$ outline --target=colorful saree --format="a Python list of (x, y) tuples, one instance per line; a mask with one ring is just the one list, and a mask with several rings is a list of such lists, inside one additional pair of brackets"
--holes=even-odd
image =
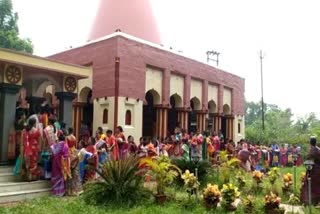
[(69, 172), (68, 167), (68, 162), (69, 150), (67, 144), (63, 141), (60, 142), (55, 144), (51, 146), (52, 151), (53, 155), (52, 174), (51, 183), (52, 181), (52, 190), (54, 195), (59, 196), (64, 196), (65, 194), (66, 187), (65, 186), (65, 179), (66, 179), (70, 176), (68, 172)]
[(25, 129), (23, 132), (23, 156), (22, 163), (24, 167), (25, 170), (25, 174), (24, 174), (28, 181), (37, 180), (39, 179), (40, 174), (38, 166), (39, 153), (38, 144), (38, 140), (40, 136), (40, 132), (39, 130), (33, 131), (32, 130), (28, 132)]

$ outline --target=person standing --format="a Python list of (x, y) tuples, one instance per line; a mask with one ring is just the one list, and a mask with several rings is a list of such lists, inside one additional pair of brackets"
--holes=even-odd
[(66, 133), (64, 133), (61, 129), (58, 133), (58, 142), (51, 145), (51, 150), (53, 155), (52, 172), (52, 179), (51, 177), (52, 189), (53, 195), (58, 196), (64, 196), (66, 192), (66, 188), (65, 181), (71, 177), (70, 167), (69, 152), (68, 144), (65, 141), (65, 137)]
[(66, 194), (69, 196), (77, 196), (81, 189), (81, 184), (80, 175), (79, 162), (78, 151), (76, 148), (76, 138), (73, 134), (73, 128), (69, 128), (68, 131), (68, 136), (66, 137), (66, 141), (69, 149), (70, 167), (71, 173), (71, 177), (68, 178), (66, 184)]
[(128, 149), (128, 145), (126, 141), (125, 134), (124, 136), (123, 128), (121, 126), (117, 126), (119, 127), (116, 127), (115, 133), (115, 137), (118, 145), (119, 151), (119, 159), (124, 159), (127, 153)]
[(286, 167), (288, 159), (287, 156), (287, 149), (286, 149), (284, 144), (283, 143), (280, 149), (280, 159), (281, 159), (280, 163), (282, 167)]
[(112, 130), (107, 130), (107, 145), (109, 153), (110, 158), (109, 159), (114, 161), (119, 160), (119, 150), (117, 141), (114, 135), (113, 134)]
[(96, 170), (98, 167), (98, 155), (95, 144), (95, 137), (90, 137), (92, 138), (89, 138), (88, 144), (86, 148), (86, 151), (94, 155), (89, 159), (87, 160), (87, 164), (91, 166), (85, 169), (85, 181), (91, 181), (96, 179)]
[(303, 181), (303, 183), (301, 187), (301, 193), (300, 197), (301, 201), (305, 204), (309, 204), (308, 195), (308, 182), (307, 177), (311, 177), (311, 183), (312, 187), (311, 190), (312, 204), (316, 204), (320, 203), (320, 181), (319, 177), (320, 173), (320, 149), (317, 145), (317, 141), (316, 137), (311, 137), (310, 140), (310, 149), (306, 159), (314, 162), (314, 164), (311, 170), (306, 172), (307, 173)]
[(36, 127), (36, 119), (32, 118), (28, 120), (28, 122), (27, 126), (23, 131), (22, 138), (23, 138), (22, 142), (21, 154), (23, 154), (22, 156), (22, 160), (23, 168), (25, 169), (25, 173), (22, 173), (23, 177), (24, 175), (28, 181), (34, 181), (39, 179), (40, 173), (38, 166), (39, 154), (39, 142), (40, 132)]
[(134, 141), (134, 140), (133, 136), (130, 135), (127, 140), (129, 145), (129, 151), (130, 155), (136, 155), (138, 152), (138, 148)]

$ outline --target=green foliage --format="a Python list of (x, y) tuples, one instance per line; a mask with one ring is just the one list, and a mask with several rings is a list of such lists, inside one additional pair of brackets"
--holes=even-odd
[(84, 199), (87, 203), (91, 204), (104, 205), (112, 203), (118, 203), (128, 205), (132, 205), (142, 199), (147, 193), (143, 186), (143, 177), (138, 175), (139, 169), (139, 158), (131, 156), (125, 159), (117, 161), (110, 161), (102, 165), (102, 172), (97, 171), (101, 177), (101, 181), (89, 183), (84, 186)]
[(19, 31), (17, 21), (18, 23), (18, 14), (13, 12), (12, 0), (0, 0), (0, 47), (3, 48), (11, 49), (24, 52), (31, 53), (33, 52), (33, 47), (32, 43), (30, 39), (23, 39), (19, 38)]
[[(206, 180), (209, 168), (211, 167), (211, 164), (207, 161), (200, 161), (198, 162), (190, 161), (183, 159), (175, 159), (174, 161), (173, 159), (173, 163), (184, 172), (187, 170), (191, 171), (190, 172), (195, 174), (195, 170), (197, 167), (198, 171), (198, 179), (200, 183), (200, 184), (205, 185), (204, 183)], [(181, 177), (177, 177), (176, 181), (179, 186), (183, 186), (184, 184), (184, 182), (182, 178)]]
[(292, 113), (290, 108), (284, 110), (275, 105), (265, 104), (265, 131), (262, 130), (261, 111), (261, 103), (248, 102), (246, 105), (246, 138), (251, 142), (255, 143), (270, 144), (275, 142), (279, 144), (289, 143), (290, 144), (298, 144), (302, 145), (307, 143), (311, 135), (315, 135), (320, 136), (320, 120), (317, 119), (315, 113), (308, 114), (304, 117), (298, 118), (296, 122), (294, 122)]
[(165, 191), (165, 187), (170, 184), (172, 184), (176, 177), (177, 177), (181, 174), (181, 170), (176, 165), (172, 164), (170, 159), (164, 156), (160, 156), (160, 157), (152, 159), (146, 158), (141, 160), (140, 165), (145, 165), (149, 167), (151, 171), (154, 176), (157, 183), (157, 194), (160, 195), (164, 195)]

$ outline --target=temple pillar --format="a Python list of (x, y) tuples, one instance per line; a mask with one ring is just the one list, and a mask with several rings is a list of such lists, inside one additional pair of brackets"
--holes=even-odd
[(72, 126), (74, 130), (74, 134), (77, 139), (79, 139), (80, 134), (81, 122), (83, 119), (83, 109), (85, 105), (85, 103), (75, 102), (73, 105), (73, 115)]
[(67, 92), (56, 92), (55, 94), (59, 100), (59, 120), (65, 123), (67, 128), (72, 126), (72, 123), (73, 103), (72, 103), (75, 98), (76, 98), (76, 94), (75, 93)]
[(168, 110), (167, 108), (159, 107), (160, 108), (156, 108), (156, 136), (160, 138), (165, 138), (167, 136), (167, 132), (168, 116)]
[(9, 135), (12, 128), (13, 128), (15, 117), (17, 93), (18, 93), (21, 87), (21, 86), (4, 83), (0, 83), (0, 94), (1, 92), (0, 99), (0, 165), (3, 165), (8, 164), (8, 151)]
[(198, 113), (197, 114), (197, 129), (199, 133), (203, 133), (205, 131), (206, 119), (206, 113), (204, 112), (200, 112)]
[(178, 120), (180, 124), (181, 128), (181, 129), (188, 130), (188, 111), (186, 110), (179, 110), (178, 113)]

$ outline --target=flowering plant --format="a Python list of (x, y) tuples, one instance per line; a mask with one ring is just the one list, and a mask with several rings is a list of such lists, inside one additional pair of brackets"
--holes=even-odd
[(293, 175), (291, 173), (287, 173), (283, 175), (284, 189), (289, 189), (290, 187), (293, 183)]
[(220, 202), (221, 194), (221, 193), (217, 185), (214, 185), (208, 184), (206, 188), (204, 189), (203, 198), (207, 206), (208, 207), (212, 208), (216, 207), (219, 202)]
[(276, 180), (280, 175), (279, 168), (277, 167), (275, 167), (271, 169), (268, 173), (269, 180), (271, 184), (274, 184)]
[(268, 210), (272, 210), (279, 209), (280, 204), (281, 202), (281, 198), (277, 196), (277, 195), (272, 192), (271, 193), (265, 196), (264, 200), (265, 204), (265, 208)]
[(261, 172), (256, 170), (256, 171), (253, 172), (253, 178), (258, 184), (262, 182), (263, 176), (264, 174)]
[(185, 173), (182, 174), (181, 177), (184, 181), (184, 185), (187, 189), (188, 192), (192, 192), (192, 191), (197, 189), (198, 188), (200, 184), (196, 176), (188, 170), (186, 170)]
[(228, 184), (223, 184), (223, 187), (221, 191), (222, 192), (223, 200), (227, 203), (225, 204), (229, 205), (234, 202), (238, 197), (239, 199), (240, 193), (238, 190), (238, 189), (239, 188), (234, 185), (230, 183)]

